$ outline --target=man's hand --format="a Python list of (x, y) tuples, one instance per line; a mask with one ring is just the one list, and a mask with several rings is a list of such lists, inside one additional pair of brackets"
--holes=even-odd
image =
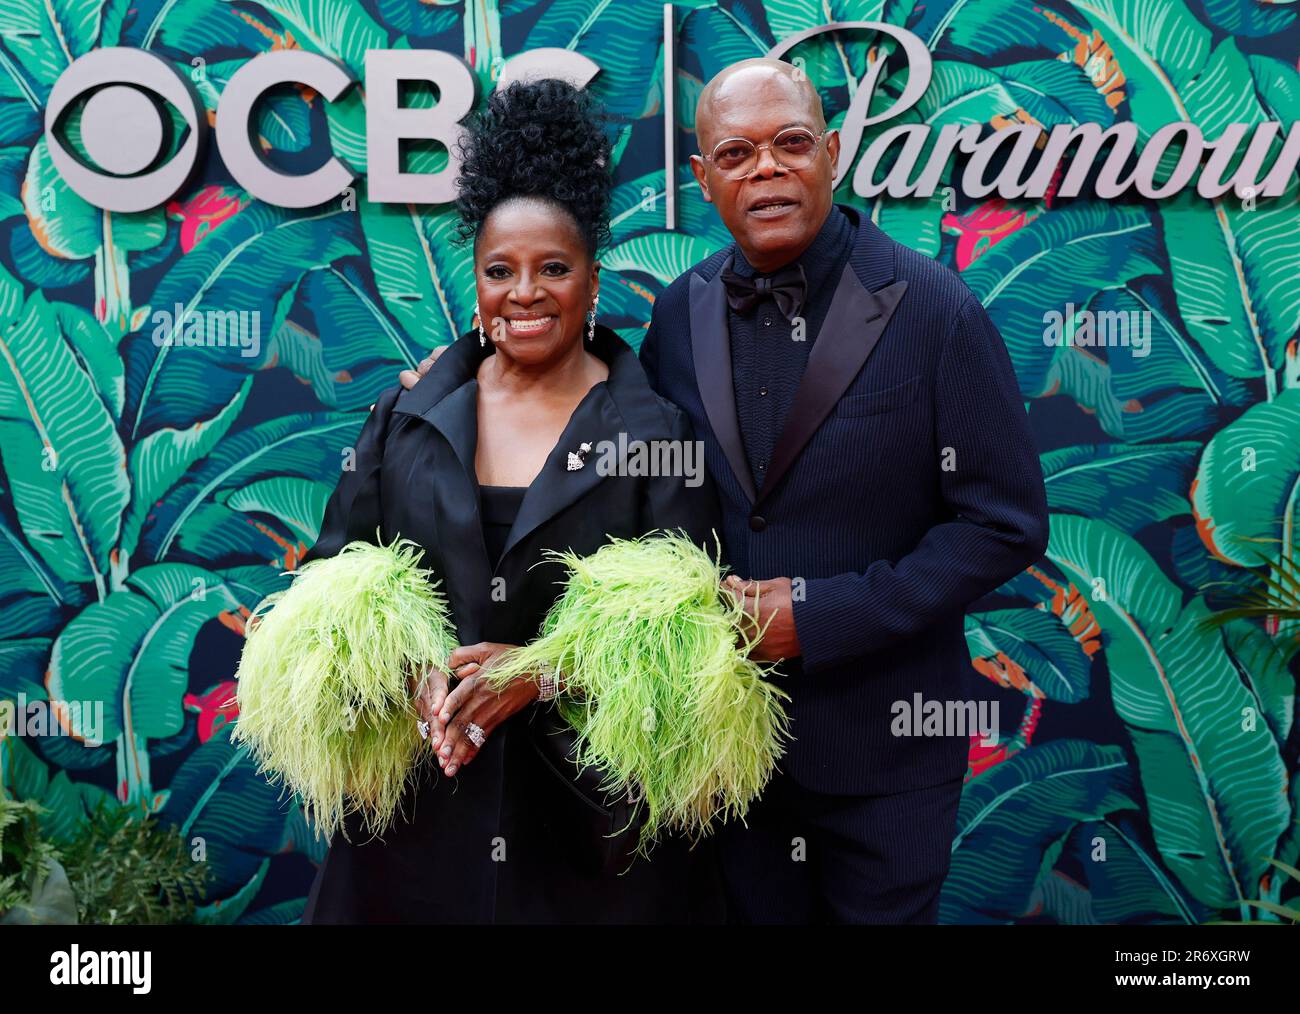
[(723, 587), (742, 602), (751, 624), (750, 636), (761, 638), (749, 653), (756, 661), (771, 662), (797, 657), (802, 654), (794, 621), (791, 579), (784, 577), (761, 581), (745, 581), (732, 574), (724, 580)]
[(404, 388), (409, 390), (415, 386), (423, 376), (427, 374), (439, 357), (449, 346), (442, 346), (432, 349), (429, 356), (420, 362), (415, 370), (404, 370), (399, 373), (399, 381)]

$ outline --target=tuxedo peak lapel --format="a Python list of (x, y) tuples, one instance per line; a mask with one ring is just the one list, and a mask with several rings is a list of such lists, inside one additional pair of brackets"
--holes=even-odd
[(848, 258), (865, 290), (873, 292), (877, 291), (895, 280), (895, 244), (881, 229), (857, 208), (847, 205), (836, 205), (856, 227), (856, 235)]
[(810, 350), (808, 363), (797, 390), (782, 432), (774, 448), (771, 463), (758, 498), (762, 499), (775, 488), (800, 452), (855, 378), (880, 339), (907, 287), (907, 281), (901, 280), (873, 291), (865, 289), (851, 262), (846, 264), (833, 297), (831, 306)]
[(727, 259), (708, 282), (696, 272), (691, 274), (689, 296), (692, 352), (698, 388), (710, 426), (735, 476), (751, 503), (756, 499), (756, 491), (741, 438), (735, 399), (725, 285), (721, 273), (732, 266), (734, 256)]

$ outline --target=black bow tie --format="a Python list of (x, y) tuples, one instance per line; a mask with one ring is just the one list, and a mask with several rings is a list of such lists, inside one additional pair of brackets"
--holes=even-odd
[(751, 278), (727, 269), (722, 270), (721, 278), (726, 290), (728, 305), (738, 313), (746, 313), (764, 296), (770, 293), (784, 317), (790, 322), (799, 312), (805, 299), (807, 284), (802, 264), (795, 264), (783, 268), (771, 275), (757, 275)]

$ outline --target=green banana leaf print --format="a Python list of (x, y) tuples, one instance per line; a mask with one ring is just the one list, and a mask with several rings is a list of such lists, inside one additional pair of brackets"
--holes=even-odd
[[(873, 167), (864, 154), (899, 122), (941, 129), (1131, 125), (1143, 143), (1169, 122), (1195, 122), (1209, 143), (1262, 123), (1300, 119), (1294, 5), (1241, 0), (691, 0), (674, 4), (675, 60), (666, 72), (659, 0), (9, 0), (0, 11), (0, 705), (0, 797), (41, 805), (44, 835), (68, 843), (101, 804), (131, 810), (165, 826), (208, 871), (195, 922), (294, 924), (324, 851), (296, 800), (270, 785), (231, 738), (238, 657), (251, 609), (277, 589), (316, 540), (324, 506), (372, 404), (398, 373), (470, 327), (475, 301), (471, 251), (455, 239), (454, 207), (374, 203), (366, 190), (366, 51), (435, 48), (464, 60), (484, 101), (514, 55), (546, 47), (577, 52), (600, 66), (588, 86), (608, 108), (616, 163), (610, 246), (602, 253), (601, 319), (637, 347), (664, 287), (730, 239), (688, 167), (700, 90), (719, 69), (827, 22), (886, 22), (919, 36), (933, 57), (933, 80), (919, 103), (893, 119), (857, 129), (874, 73), (873, 114), (900, 96), (909, 75), (895, 39), (859, 28), (813, 36), (786, 54), (809, 75), (850, 153), (835, 192), (899, 241), (959, 272), (1003, 333), (1039, 449), (1052, 518), (1047, 556), (969, 609), (967, 693), (1016, 717), (989, 743), (974, 737), (940, 919), (950, 923), (1188, 923), (1281, 920), (1300, 883), (1279, 873), (1300, 861), (1300, 736), (1295, 715), (1300, 619), (1229, 612), (1253, 592), (1300, 595), (1300, 180), (1291, 178), (1280, 196), (1200, 197), (1191, 186), (1166, 199), (1060, 197), (1058, 175), (1040, 200), (964, 194), (959, 159), (946, 162), (933, 197), (858, 196)], [(253, 199), (209, 150), (186, 186), (160, 208), (126, 215), (94, 208), (57, 174), (43, 124), (52, 86), (73, 59), (111, 45), (146, 49), (188, 78), (211, 125), (231, 75), (259, 54), (294, 49), (335, 59), (363, 84), (332, 103), (306, 87), (276, 88), (254, 112), (251, 134), (266, 160), (286, 172), (306, 172), (335, 154), (359, 175), (346, 200), (290, 211)], [(253, 340), (221, 347), (185, 345), (182, 322), (190, 312), (253, 323)], [(436, 146), (410, 151), (408, 169), (436, 172), (447, 153)], [(1083, 340), (1100, 320), (1132, 325), (1117, 342)], [(673, 96), (676, 159), (665, 167), (662, 120)], [(885, 145), (875, 178), (897, 164), (900, 145)], [(19, 707), (50, 719), (38, 729), (18, 722)], [(436, 98), (416, 89), (408, 103), (426, 109)], [(79, 144), (80, 117), (67, 118), (69, 143)], [(1068, 341), (1047, 341), (1052, 313)]]

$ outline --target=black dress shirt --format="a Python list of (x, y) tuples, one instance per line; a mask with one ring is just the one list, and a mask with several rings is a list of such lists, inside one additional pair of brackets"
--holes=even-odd
[[(811, 245), (794, 262), (803, 266), (808, 288), (801, 313), (793, 322), (785, 320), (771, 295), (764, 296), (744, 315), (728, 308), (728, 321), (732, 354), (732, 373), (740, 432), (755, 486), (761, 489), (770, 459), (808, 361), (810, 349), (830, 306), (837, 282), (852, 246), (856, 229), (847, 216), (834, 205)], [(759, 275), (737, 246), (733, 271), (749, 277)], [(802, 316), (802, 339), (794, 331)]]

